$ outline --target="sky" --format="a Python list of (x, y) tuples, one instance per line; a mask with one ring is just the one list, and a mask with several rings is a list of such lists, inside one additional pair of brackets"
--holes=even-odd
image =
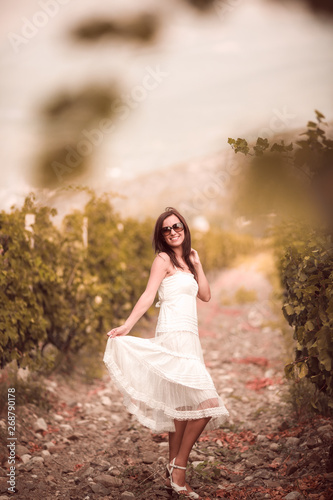
[[(137, 2), (130, 0), (107, 2), (99, 0), (15, 0), (6, 3), (2, 0), (0, 63), (0, 129), (2, 137), (0, 156), (0, 208), (8, 209), (12, 203), (19, 203), (32, 186), (27, 175), (39, 151), (42, 133), (39, 112), (41, 105), (62, 89), (75, 91), (84, 83), (118, 83), (128, 100), (128, 112), (126, 118), (119, 119), (112, 134), (104, 134), (99, 144), (94, 146), (94, 174), (89, 181), (92, 187), (112, 188), (113, 179), (134, 179), (140, 174), (166, 168), (228, 148), (227, 137), (270, 137), (275, 133), (305, 126), (308, 120), (314, 118), (314, 109), (319, 109), (330, 122), (333, 117), (332, 81), (333, 67), (333, 20), (326, 17), (315, 17), (302, 7), (291, 2), (270, 2), (266, 0), (227, 0), (229, 8), (221, 12), (217, 3), (210, 15), (200, 16), (186, 8), (175, 8), (174, 0), (164, 3), (152, 0)], [(92, 46), (73, 44), (68, 33), (78, 22), (100, 14), (104, 16), (136, 11), (138, 6), (161, 14), (163, 23), (160, 35), (153, 45), (146, 46), (130, 43), (99, 43)], [(44, 14), (47, 1), (53, 3), (53, 14)], [(23, 44), (18, 37), (28, 33)]]

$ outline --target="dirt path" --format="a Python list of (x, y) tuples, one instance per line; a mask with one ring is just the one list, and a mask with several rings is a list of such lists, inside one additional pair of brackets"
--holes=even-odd
[[(282, 498), (289, 500), (305, 498), (324, 500), (333, 498), (333, 474), (327, 470), (328, 449), (333, 435), (333, 425), (328, 419), (316, 418), (301, 425), (295, 421), (285, 398), (286, 386), (283, 380), (284, 351), (279, 321), (271, 307), (271, 287), (262, 269), (269, 261), (269, 256), (263, 253), (252, 257), (235, 268), (218, 273), (212, 280), (212, 300), (208, 303), (197, 302), (201, 340), (206, 362), (218, 390), (230, 412), (230, 421), (223, 429), (203, 434), (192, 452), (188, 476), (192, 486), (206, 500), (218, 498), (247, 499)], [(88, 386), (76, 377), (65, 384), (61, 379), (52, 377), (46, 381), (49, 397), (53, 404), (52, 410), (47, 412), (31, 404), (17, 410), (16, 484), (15, 499), (51, 500), (55, 498), (76, 500), (105, 499), (134, 499), (151, 500), (169, 498), (163, 487), (167, 451), (167, 435), (153, 435), (125, 411), (119, 394), (105, 373), (104, 378)], [(7, 475), (5, 450), (3, 446), (0, 474), (0, 500), (7, 498)], [(3, 436), (6, 425), (3, 418), (0, 422)]]

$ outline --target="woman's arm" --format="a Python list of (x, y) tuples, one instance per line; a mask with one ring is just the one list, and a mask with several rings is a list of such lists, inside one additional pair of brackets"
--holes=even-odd
[(152, 304), (156, 295), (159, 286), (162, 280), (165, 276), (170, 262), (170, 257), (166, 254), (163, 253), (156, 256), (152, 265), (149, 279), (145, 290), (138, 300), (131, 313), (123, 325), (119, 327), (110, 330), (107, 334), (109, 337), (122, 336), (128, 334), (137, 322), (149, 308)]
[(197, 296), (203, 301), (208, 302), (211, 297), (210, 287), (207, 279), (204, 272), (197, 252), (193, 249), (191, 249), (190, 258), (194, 266), (197, 273), (197, 277), (199, 288)]

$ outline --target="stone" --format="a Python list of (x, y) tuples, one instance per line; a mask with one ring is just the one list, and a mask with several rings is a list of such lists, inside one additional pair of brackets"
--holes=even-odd
[(120, 498), (123, 500), (130, 500), (136, 497), (134, 495), (132, 492), (125, 491), (121, 494)]
[(141, 437), (139, 432), (135, 432), (137, 431), (133, 432), (132, 431), (130, 438), (132, 442), (137, 442), (140, 438)]
[(58, 453), (64, 450), (65, 449), (65, 445), (54, 445), (54, 446), (49, 448), (49, 452), (52, 454)]
[(278, 451), (280, 447), (278, 443), (271, 443), (270, 448), (270, 450), (274, 451)]
[(93, 475), (94, 473), (94, 469), (90, 466), (87, 468), (82, 470), (82, 468), (79, 472), (80, 476), (84, 477), (88, 477)]
[(324, 475), (325, 479), (326, 479), (331, 482), (333, 482), (333, 472), (329, 472), (331, 473), (325, 473)]
[(257, 457), (254, 456), (249, 459), (245, 461), (245, 466), (248, 468), (255, 468), (262, 464), (262, 460), (261, 460)]
[(112, 403), (111, 399), (107, 396), (103, 396), (102, 395), (101, 400), (102, 405), (109, 407), (113, 404)]
[(29, 454), (30, 454), (30, 452), (28, 448), (22, 445), (17, 445), (15, 451), (17, 456), (22, 457), (22, 455)]
[(54, 415), (53, 417), (56, 422), (62, 422), (64, 419), (65, 418), (61, 415), (55, 414)]
[(82, 435), (80, 434), (74, 434), (76, 433), (73, 434), (69, 436), (68, 435), (68, 440), (72, 441), (76, 441), (80, 439), (81, 436), (82, 438)]
[(283, 498), (286, 500), (296, 500), (301, 499), (303, 498), (300, 492), (296, 491), (293, 491), (289, 493)]
[(290, 427), (290, 425), (288, 421), (283, 421), (279, 427), (278, 428), (280, 432), (282, 432), (286, 430)]
[[(30, 472), (35, 466), (36, 468), (36, 463), (35, 465), (30, 459), (29, 461), (26, 465), (25, 463), (24, 470), (27, 470), (25, 471)], [(40, 465), (42, 464), (38, 464), (37, 466)]]
[(286, 474), (287, 475), (291, 475), (296, 472), (298, 468), (296, 464), (291, 464), (287, 467)]
[(96, 466), (101, 470), (103, 471), (108, 470), (111, 465), (110, 462), (109, 462), (101, 457), (97, 456), (90, 462), (91, 467), (92, 466)]
[(168, 444), (167, 442), (162, 442), (158, 444), (161, 449), (167, 449), (169, 445)]
[(7, 478), (3, 477), (5, 478), (0, 478), (0, 492), (3, 493), (7, 492), (8, 485), (7, 480)]
[(63, 431), (68, 432), (73, 432), (73, 429), (71, 425), (67, 424), (61, 424), (60, 427)]
[(317, 428), (317, 432), (320, 434), (321, 433), (332, 432), (333, 430), (333, 428), (331, 424), (326, 424)]
[(95, 479), (96, 482), (101, 484), (107, 488), (114, 487), (120, 487), (122, 484), (122, 480), (113, 476), (111, 476), (104, 474), (98, 475)]
[(45, 458), (41, 457), (36, 456), (36, 457), (31, 458), (30, 462), (34, 464), (38, 464), (40, 465), (44, 463), (44, 459)]
[(256, 440), (258, 443), (262, 444), (266, 444), (268, 440), (266, 436), (258, 434)]
[(119, 470), (115, 469), (111, 470), (110, 473), (111, 475), (116, 477), (121, 475), (121, 472)]
[(278, 488), (280, 485), (280, 481), (269, 479), (270, 480), (265, 480), (264, 482), (267, 487), (272, 488)]
[(47, 450), (42, 450), (41, 454), (43, 458), (51, 456), (50, 452)]
[(317, 439), (314, 437), (310, 437), (306, 442), (307, 446), (309, 449), (313, 449), (317, 446), (323, 442), (318, 438)]
[(49, 441), (49, 442), (44, 443), (43, 447), (48, 450), (52, 447), (56, 446), (55, 445), (53, 442)]
[(291, 447), (295, 447), (299, 445), (300, 443), (300, 439), (296, 437), (288, 437), (286, 441), (286, 446)]
[(34, 423), (33, 428), (35, 432), (40, 432), (47, 431), (48, 429), (47, 424), (43, 418), (38, 418), (36, 422)]
[(247, 476), (243, 479), (246, 481), (252, 481), (254, 478), (254, 476), (250, 475), (251, 476)]
[(90, 482), (89, 485), (92, 491), (97, 494), (100, 495), (106, 496), (108, 493), (108, 489), (101, 484), (99, 483)]
[(258, 478), (265, 479), (269, 479), (271, 476), (271, 474), (266, 470), (259, 470), (255, 472), (255, 477)]
[(151, 464), (155, 462), (157, 459), (156, 455), (152, 453), (148, 452), (144, 454), (142, 459), (143, 463), (147, 464)]
[(23, 465), (24, 464), (28, 463), (31, 458), (31, 455), (29, 454), (25, 454), (20, 457), (22, 461)]

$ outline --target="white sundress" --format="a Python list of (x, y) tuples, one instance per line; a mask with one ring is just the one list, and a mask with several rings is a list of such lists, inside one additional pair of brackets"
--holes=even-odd
[(204, 417), (212, 417), (206, 427), (207, 430), (217, 428), (228, 419), (229, 414), (216, 390), (212, 379), (205, 366), (198, 331), (196, 300), (198, 285), (193, 274), (177, 270), (174, 274), (163, 279), (158, 290), (159, 301), (156, 305), (160, 310), (154, 338), (144, 339), (127, 335), (108, 339), (103, 360), (113, 380), (123, 395), (123, 402), (129, 412), (136, 416), (139, 422), (156, 433), (175, 431), (174, 419), (181, 420), (198, 419)]

